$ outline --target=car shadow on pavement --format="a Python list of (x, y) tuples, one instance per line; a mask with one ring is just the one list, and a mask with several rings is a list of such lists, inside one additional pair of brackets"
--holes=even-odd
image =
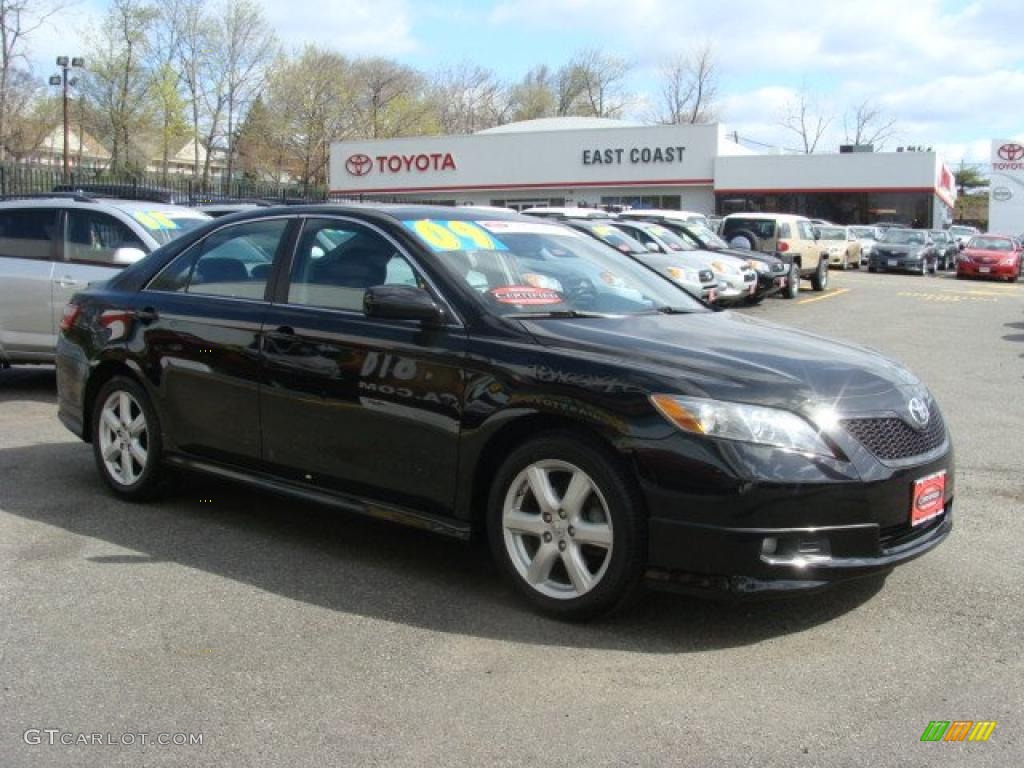
[[(1018, 342), (1024, 342), (1024, 333), (1013, 333), (1002, 336), (1003, 341)], [(1011, 329), (1024, 331), (1024, 322), (1004, 323), (1004, 327)]]
[(28, 401), (48, 403), (57, 403), (56, 386), (56, 370), (51, 366), (25, 366), (6, 369), (0, 369), (0, 403), (15, 401)]
[[(524, 643), (659, 653), (692, 652), (751, 644), (820, 625), (859, 607), (879, 591), (884, 579), (870, 578), (838, 587), (828, 593), (768, 602), (705, 601), (672, 594), (650, 593), (633, 609), (621, 615), (580, 626), (553, 621), (532, 613), (501, 577), (482, 544), (462, 542), (392, 524), (349, 515), (193, 475), (176, 476), (175, 490), (157, 502), (129, 505), (109, 495), (96, 473), (90, 447), (79, 443), (53, 443), (0, 450), (0, 511), (114, 545), (118, 551), (84, 557), (91, 567), (138, 569), (135, 578), (146, 579), (145, 564), (168, 561), (247, 584), (280, 596), (333, 610), (439, 631)], [(138, 582), (112, 578), (111, 583), (125, 584)], [(59, 468), (60, 483), (54, 482), (54, 468)]]

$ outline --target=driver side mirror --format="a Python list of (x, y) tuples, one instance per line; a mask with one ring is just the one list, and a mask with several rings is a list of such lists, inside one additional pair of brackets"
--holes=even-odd
[(663, 248), (659, 244), (654, 242), (649, 242), (646, 247), (649, 252), (658, 253), (663, 253)]
[(444, 323), (445, 313), (442, 308), (427, 291), (419, 287), (400, 285), (380, 285), (367, 288), (364, 294), (363, 305), (364, 314), (368, 317), (384, 319), (421, 321), (426, 326), (437, 327)]
[(965, 243), (962, 241), (958, 241), (957, 246), (958, 249), (962, 251), (965, 247)]
[(127, 265), (132, 264), (144, 258), (146, 254), (142, 249), (131, 247), (119, 247), (112, 252), (111, 259), (112, 263), (116, 265)]

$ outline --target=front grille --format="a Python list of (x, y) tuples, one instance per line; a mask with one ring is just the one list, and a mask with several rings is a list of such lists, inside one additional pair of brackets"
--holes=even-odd
[(756, 277), (755, 273), (751, 272), (745, 272), (743, 276), (744, 282), (750, 282), (755, 281)]
[(925, 429), (920, 431), (914, 428), (902, 419), (897, 417), (885, 417), (842, 420), (841, 425), (869, 451), (878, 458), (884, 460), (897, 460), (918, 456), (939, 448), (944, 442), (946, 433), (943, 420), (937, 409), (933, 409), (929, 423)]
[(788, 265), (783, 262), (779, 262), (772, 265), (772, 273), (784, 273), (788, 271)]
[(714, 280), (714, 273), (710, 270), (700, 270), (698, 274), (700, 283), (710, 282)]

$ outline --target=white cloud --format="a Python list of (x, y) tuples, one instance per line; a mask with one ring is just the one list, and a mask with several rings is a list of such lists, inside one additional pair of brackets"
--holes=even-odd
[(412, 14), (407, 0), (324, 0), (320, 2), (283, 2), (279, 0), (261, 0), (268, 20), (287, 49), (298, 48), (312, 43), (334, 50), (348, 56), (398, 56), (410, 53), (419, 47), (413, 33)]

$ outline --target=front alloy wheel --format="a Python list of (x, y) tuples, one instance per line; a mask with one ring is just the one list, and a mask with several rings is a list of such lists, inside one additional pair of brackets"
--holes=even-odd
[(488, 533), (493, 554), (521, 593), (539, 610), (562, 619), (586, 620), (626, 603), (640, 585), (646, 561), (646, 527), (641, 500), (632, 480), (608, 451), (587, 444), (576, 434), (558, 432), (529, 441), (513, 452), (496, 476), (491, 489), (488, 513)]
[(591, 591), (602, 580), (611, 559), (613, 544), (612, 523), (606, 502), (591, 478), (580, 468), (563, 461), (548, 460), (533, 463), (518, 474), (508, 489), (503, 506), (502, 523), (506, 552), (520, 576), (542, 595), (563, 600), (579, 597)]

